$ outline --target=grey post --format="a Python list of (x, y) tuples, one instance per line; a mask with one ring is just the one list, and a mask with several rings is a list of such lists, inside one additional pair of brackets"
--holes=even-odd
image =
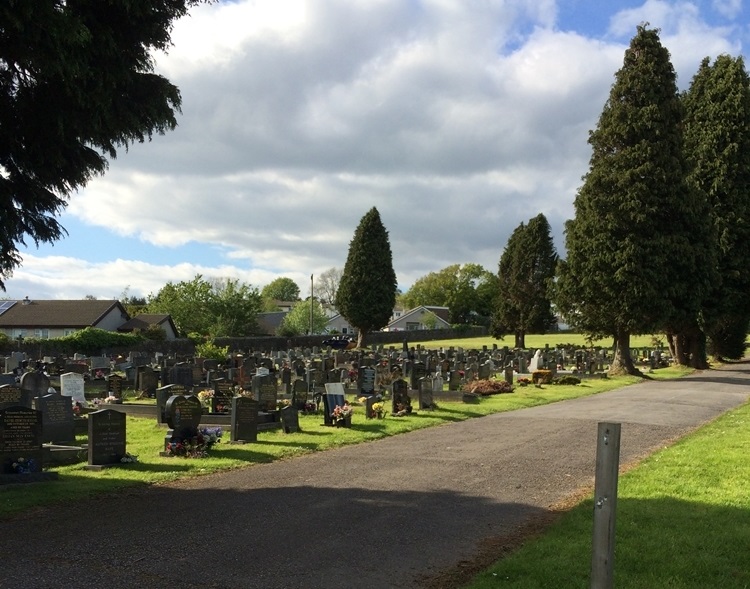
[(598, 426), (594, 500), (593, 543), (591, 571), (591, 589), (613, 589), (616, 508), (619, 462), (621, 424), (601, 422)]

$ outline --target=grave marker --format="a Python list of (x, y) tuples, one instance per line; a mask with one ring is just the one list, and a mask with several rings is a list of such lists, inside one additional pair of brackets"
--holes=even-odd
[(99, 470), (104, 467), (116, 464), (121, 464), (121, 460), (126, 454), (126, 413), (110, 409), (105, 409), (88, 414), (88, 463), (87, 470)]
[(230, 441), (236, 443), (249, 442), (253, 442), (257, 440), (259, 403), (256, 401), (247, 397), (237, 397), (232, 399), (232, 407), (231, 424)]

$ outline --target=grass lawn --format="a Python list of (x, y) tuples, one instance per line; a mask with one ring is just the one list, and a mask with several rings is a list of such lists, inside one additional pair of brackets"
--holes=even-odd
[[(513, 336), (507, 336), (501, 340), (488, 336), (471, 338), (447, 340), (435, 340), (419, 344), (428, 349), (447, 348), (453, 346), (454, 348), (461, 347), (465, 349), (481, 349), (483, 345), (491, 349), (494, 344), (501, 348), (505, 346), (513, 348), (515, 341)], [(538, 348), (544, 348), (546, 344), (553, 348), (558, 345), (570, 345), (582, 348), (587, 348), (591, 346), (592, 342), (587, 341), (584, 335), (575, 333), (552, 333), (554, 334), (537, 335), (531, 334), (526, 336), (525, 340), (527, 349)], [(654, 339), (660, 340), (662, 345), (666, 346), (666, 341), (663, 335), (631, 336), (631, 348), (654, 348)], [(602, 340), (595, 340), (592, 345), (599, 347), (611, 348), (613, 343), (611, 338)]]
[[(20, 485), (0, 486), (0, 516), (15, 513), (34, 506), (76, 499), (135, 486), (152, 484), (274, 461), (347, 444), (354, 444), (451, 422), (599, 393), (640, 381), (635, 377), (618, 377), (606, 379), (591, 379), (574, 386), (546, 385), (542, 388), (517, 386), (514, 393), (484, 397), (478, 404), (444, 403), (435, 411), (419, 411), (409, 416), (397, 418), (389, 416), (381, 420), (365, 420), (362, 407), (355, 407), (352, 429), (345, 429), (323, 426), (323, 415), (300, 415), (301, 433), (285, 434), (280, 431), (260, 432), (257, 443), (233, 445), (221, 442), (214, 446), (209, 458), (193, 459), (159, 457), (163, 447), (166, 428), (157, 424), (155, 419), (127, 417), (127, 452), (138, 456), (139, 462), (97, 471), (83, 470), (83, 464), (52, 468), (59, 473), (59, 481)], [(677, 368), (665, 368), (653, 372), (657, 378), (673, 378), (688, 371)], [(76, 440), (83, 445), (87, 440), (84, 434)], [(230, 432), (225, 432), (226, 442)]]
[[(750, 405), (746, 405), (723, 416), (672, 446), (651, 456), (635, 469), (619, 477), (614, 568), (614, 585), (619, 589), (673, 588), (678, 589), (747, 589), (750, 585), (750, 568), (747, 563), (747, 548), (750, 544), (750, 460)], [(568, 512), (540, 537), (529, 541), (519, 550), (478, 576), (468, 587), (474, 589), (588, 588), (590, 584), (591, 549), (593, 524), (593, 499), (588, 499)]]

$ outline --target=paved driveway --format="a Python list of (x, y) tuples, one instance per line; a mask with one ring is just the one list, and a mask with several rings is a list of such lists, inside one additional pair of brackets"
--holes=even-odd
[(644, 383), (590, 397), (450, 424), (364, 444), (177, 483), (122, 493), (114, 498), (87, 500), (63, 508), (34, 511), (0, 523), (0, 587), (194, 588), (417, 588), (446, 567), (470, 560), (493, 539), (506, 537), (593, 482), (597, 421), (622, 422), (621, 464), (636, 460), (720, 414), (745, 402), (750, 394), (750, 365), (738, 364), (725, 369), (708, 371), (677, 381)]

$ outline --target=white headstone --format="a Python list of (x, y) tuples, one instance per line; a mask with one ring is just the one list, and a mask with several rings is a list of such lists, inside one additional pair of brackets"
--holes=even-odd
[(60, 375), (61, 395), (72, 397), (72, 399), (86, 407), (87, 405), (84, 392), (84, 379), (83, 375), (71, 372)]
[(532, 373), (540, 369), (541, 359), (541, 350), (537, 349), (529, 364), (528, 371)]

